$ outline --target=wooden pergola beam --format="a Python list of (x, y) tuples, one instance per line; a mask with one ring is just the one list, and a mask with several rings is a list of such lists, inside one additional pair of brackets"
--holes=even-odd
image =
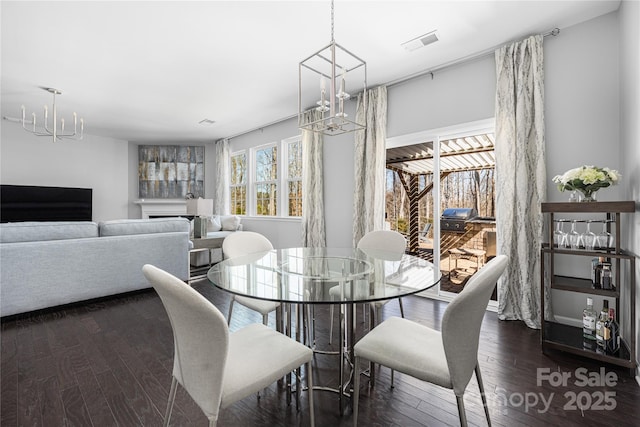
[[(419, 246), (419, 232), (418, 201), (429, 193), (433, 188), (434, 182), (429, 183), (421, 192), (417, 192), (418, 180), (418, 175), (396, 170), (393, 170), (397, 173), (401, 183), (409, 200), (409, 250), (412, 252), (416, 252)], [(441, 181), (453, 172), (447, 171), (440, 174), (440, 181)], [(407, 182), (405, 175), (409, 176), (409, 182)]]

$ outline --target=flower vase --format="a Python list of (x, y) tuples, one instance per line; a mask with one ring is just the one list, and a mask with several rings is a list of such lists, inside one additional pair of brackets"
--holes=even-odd
[(582, 196), (580, 199), (581, 202), (595, 202), (596, 200), (596, 191), (594, 191), (580, 190)]

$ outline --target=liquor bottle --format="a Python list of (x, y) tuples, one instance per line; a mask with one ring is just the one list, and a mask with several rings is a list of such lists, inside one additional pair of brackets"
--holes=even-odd
[(592, 258), (591, 263), (591, 274), (592, 288), (596, 289), (601, 287), (600, 286), (600, 275), (596, 273), (597, 269), (600, 264), (600, 258), (596, 257), (597, 258)]
[(601, 273), (602, 267), (605, 262), (605, 257), (598, 257), (597, 262), (592, 261), (592, 283), (593, 283), (592, 287), (598, 289), (602, 287), (601, 282)]
[(611, 354), (615, 354), (619, 349), (620, 345), (619, 326), (615, 319), (615, 311), (613, 308), (609, 308), (609, 318), (604, 328), (603, 335), (605, 342), (605, 347), (606, 353)]
[(602, 264), (602, 268), (600, 271), (600, 282), (602, 289), (606, 289), (609, 290), (613, 289), (612, 275), (611, 268), (611, 264), (606, 262)]
[(591, 297), (587, 297), (587, 305), (583, 312), (583, 338), (596, 341), (594, 340), (596, 339), (595, 335), (596, 319), (597, 315), (593, 307), (593, 301)]
[(605, 349), (605, 343), (603, 333), (603, 331), (605, 324), (609, 319), (609, 313), (608, 300), (605, 299), (603, 302), (603, 307), (599, 314), (598, 318), (596, 322), (596, 338), (597, 346), (601, 349)]

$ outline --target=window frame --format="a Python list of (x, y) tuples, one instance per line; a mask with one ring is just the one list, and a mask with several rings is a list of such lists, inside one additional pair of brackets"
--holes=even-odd
[[(300, 220), (302, 216), (293, 216), (289, 215), (289, 183), (293, 181), (302, 182), (302, 176), (293, 178), (289, 177), (289, 148), (292, 143), (302, 143), (302, 135), (298, 135), (264, 144), (235, 151), (230, 154), (230, 160), (235, 156), (244, 154), (246, 159), (245, 184), (245, 213), (240, 215), (247, 217), (263, 219), (273, 218), (282, 219)], [(273, 181), (256, 181), (257, 169), (257, 153), (261, 150), (267, 149), (270, 147), (275, 147), (277, 151), (277, 178)], [(262, 215), (257, 213), (257, 185), (263, 183), (275, 183), (276, 187), (276, 215)], [(230, 192), (235, 187), (241, 186), (229, 184)]]
[[(229, 204), (230, 204), (229, 209), (230, 213), (234, 215), (246, 215), (249, 213), (248, 198), (249, 178), (248, 174), (249, 170), (245, 170), (244, 177), (245, 177), (245, 181), (243, 185), (231, 184), (233, 183), (229, 182), (230, 195)], [(232, 200), (233, 190), (235, 188), (244, 187), (245, 198), (244, 202), (245, 214), (236, 214), (232, 209), (234, 205)], [(230, 154), (229, 163), (229, 171), (231, 171), (232, 158), (240, 155), (244, 155), (245, 159), (245, 168), (248, 169), (249, 161), (249, 154), (246, 149), (242, 149), (244, 150), (239, 150)], [(229, 177), (231, 182), (231, 175), (230, 177)]]
[[(250, 149), (251, 155), (251, 173), (249, 173), (251, 193), (248, 203), (251, 207), (251, 215), (258, 217), (279, 217), (281, 212), (281, 194), (281, 172), (282, 174), (281, 160), (282, 156), (279, 142), (271, 142)], [(277, 170), (275, 180), (257, 181), (257, 152), (274, 147), (276, 148), (276, 157), (277, 155), (276, 166)], [(257, 213), (257, 184), (275, 184), (276, 188), (276, 215), (265, 215)]]

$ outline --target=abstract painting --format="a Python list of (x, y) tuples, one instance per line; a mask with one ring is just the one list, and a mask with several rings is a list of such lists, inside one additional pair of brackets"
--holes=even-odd
[(195, 197), (204, 197), (204, 146), (168, 145), (164, 146), (148, 145), (139, 145), (138, 153), (139, 198), (157, 199), (184, 198), (190, 193)]

